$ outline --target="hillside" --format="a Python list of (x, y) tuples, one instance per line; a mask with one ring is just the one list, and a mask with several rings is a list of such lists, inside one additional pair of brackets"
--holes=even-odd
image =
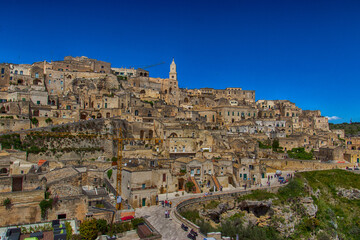
[(350, 136), (352, 136), (359, 135), (360, 131), (360, 123), (356, 122), (354, 123), (350, 123), (352, 124), (347, 123), (343, 123), (337, 124), (329, 123), (330, 130), (331, 129), (344, 129), (345, 131), (345, 135)]
[(329, 170), (327, 171), (318, 171), (297, 173), (294, 179), (287, 185), (279, 189), (278, 194), (270, 193), (263, 190), (257, 190), (249, 194), (240, 197), (231, 202), (219, 201), (213, 201), (205, 204), (202, 210), (193, 209), (182, 212), (182, 215), (200, 226), (202, 232), (221, 231), (223, 236), (235, 237), (237, 233), (241, 239), (355, 239), (360, 239), (360, 175), (342, 170)]

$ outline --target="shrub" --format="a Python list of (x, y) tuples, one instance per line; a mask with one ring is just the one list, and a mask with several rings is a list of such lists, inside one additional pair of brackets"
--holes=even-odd
[(3, 205), (7, 208), (9, 208), (11, 205), (11, 199), (9, 198), (7, 198), (3, 200)]
[(44, 121), (48, 124), (54, 123), (53, 122), (51, 118), (50, 118), (48, 118)]
[(79, 232), (80, 230), (81, 239), (90, 240), (95, 240), (98, 234), (97, 224), (97, 220), (95, 219), (90, 219), (88, 220), (84, 220), (80, 225)]
[(192, 191), (195, 186), (195, 185), (192, 181), (188, 181), (185, 185), (186, 188), (188, 192)]
[(205, 209), (215, 209), (220, 203), (221, 202), (217, 201), (212, 200), (211, 202), (206, 205), (205, 204)]
[(69, 240), (70, 240), (72, 235), (73, 230), (71, 226), (70, 222), (65, 222), (66, 232), (66, 236), (67, 234), (66, 239)]
[(180, 213), (181, 215), (182, 216), (192, 222), (196, 224), (196, 221), (201, 219), (198, 211), (196, 210), (187, 210), (189, 211), (185, 211)]
[(108, 225), (106, 220), (102, 219), (98, 219), (96, 222), (97, 230), (103, 234), (107, 233), (108, 229)]
[(42, 200), (39, 205), (41, 210), (41, 216), (44, 220), (45, 219), (47, 212), (48, 209), (52, 209), (52, 206), (53, 200), (51, 199), (47, 200)]
[(133, 227), (137, 229), (138, 225), (145, 222), (143, 218), (135, 218), (131, 220), (131, 222), (133, 226)]

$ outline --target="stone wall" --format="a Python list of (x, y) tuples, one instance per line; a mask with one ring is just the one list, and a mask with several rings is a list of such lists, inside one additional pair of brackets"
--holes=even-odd
[[(14, 192), (4, 193), (0, 194), (0, 204), (1, 202), (0, 211), (0, 226), (15, 225), (29, 223), (37, 222), (41, 220), (41, 211), (39, 205), (40, 201), (44, 199), (44, 190), (35, 190), (33, 191)], [(9, 208), (7, 208), (1, 204), (7, 197), (12, 201), (12, 206)]]
[(52, 152), (49, 152), (37, 154), (28, 153), (28, 161), (33, 163), (37, 163), (40, 159), (44, 159), (48, 161), (65, 161), (63, 162), (70, 161), (78, 161), (82, 159), (82, 160), (95, 159), (104, 155), (104, 151), (96, 151), (92, 152), (86, 152), (81, 159), (80, 155), (74, 152), (62, 153), (57, 153), (53, 154)]
[(263, 159), (259, 161), (262, 163), (260, 164), (265, 164), (267, 167), (267, 172), (269, 173), (277, 171), (275, 170), (292, 171), (310, 171), (315, 170), (340, 169), (344, 169), (344, 168), (353, 166), (353, 164), (349, 163), (332, 163), (322, 162), (318, 160), (301, 160), (279, 159)]
[(47, 218), (50, 219), (57, 219), (58, 215), (61, 214), (66, 214), (66, 218), (75, 218), (81, 221), (84, 220), (88, 211), (88, 206), (87, 199), (85, 195), (80, 195), (78, 196), (74, 196), (62, 198), (60, 198), (58, 204), (50, 210), (48, 210), (48, 214)]

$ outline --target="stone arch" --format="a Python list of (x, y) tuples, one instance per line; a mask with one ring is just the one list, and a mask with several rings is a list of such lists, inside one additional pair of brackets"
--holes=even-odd
[(110, 112), (107, 112), (106, 114), (106, 118), (110, 118), (111, 117)]
[(167, 90), (165, 90), (165, 94), (167, 94)]
[(0, 110), (1, 113), (6, 113), (6, 110), (4, 106), (2, 106)]
[(187, 99), (186, 97), (184, 100), (184, 103), (188, 103), (189, 101), (188, 97)]
[(88, 114), (85, 112), (81, 112), (80, 115), (80, 119), (86, 119)]
[(171, 133), (169, 137), (172, 138), (177, 138), (179, 136), (175, 133)]
[(147, 77), (148, 76), (147, 73), (144, 73), (144, 77)]
[(0, 174), (6, 174), (8, 172), (7, 168), (4, 168), (0, 169)]
[(143, 74), (144, 73), (140, 72), (140, 76), (143, 76)]
[(24, 80), (22, 79), (18, 79), (17, 82), (18, 84), (23, 85), (24, 84)]
[(41, 82), (42, 81), (38, 79), (34, 79), (36, 80), (33, 80), (33, 85), (39, 85)]
[(102, 118), (102, 114), (100, 113), (98, 113), (97, 116), (97, 118)]

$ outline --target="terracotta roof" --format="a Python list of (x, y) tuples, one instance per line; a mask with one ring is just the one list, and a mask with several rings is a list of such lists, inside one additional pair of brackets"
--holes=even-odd
[(46, 162), (48, 161), (46, 160), (39, 160), (38, 163), (39, 168), (41, 166)]

